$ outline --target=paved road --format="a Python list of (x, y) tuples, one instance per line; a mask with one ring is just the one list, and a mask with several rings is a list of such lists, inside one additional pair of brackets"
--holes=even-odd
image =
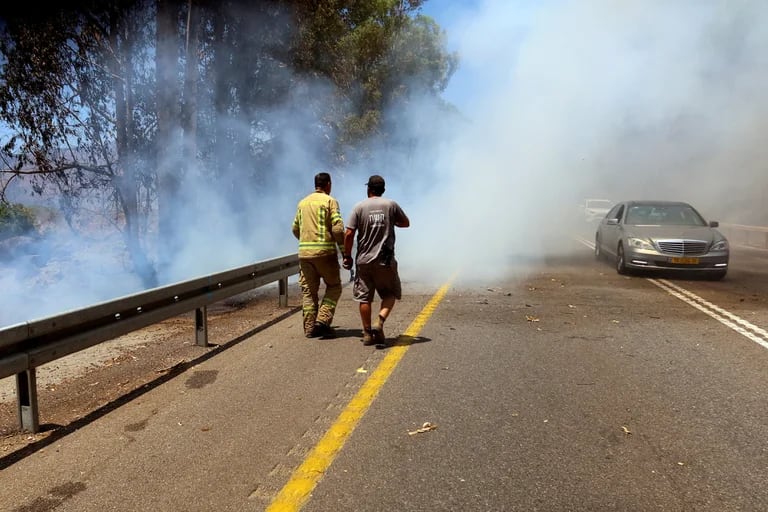
[[(609, 264), (594, 261), (588, 248), (574, 243), (572, 254), (551, 258), (538, 268), (511, 262), (494, 283), (451, 284), (446, 288), (405, 282), (407, 293), (388, 325), (388, 336), (405, 333), (398, 345), (384, 350), (361, 346), (357, 329), (341, 330), (339, 340), (304, 340), (297, 316), (276, 324), (0, 472), (0, 511), (234, 511), (255, 510), (358, 511), (754, 511), (768, 510), (768, 415), (766, 411), (768, 352), (750, 326), (768, 328), (763, 251), (734, 254), (734, 268), (722, 283), (618, 276)], [(335, 323), (357, 327), (357, 313), (346, 289)]]

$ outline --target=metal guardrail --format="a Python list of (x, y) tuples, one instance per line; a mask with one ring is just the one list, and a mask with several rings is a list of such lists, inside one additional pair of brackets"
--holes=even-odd
[(768, 248), (768, 227), (737, 224), (720, 223), (719, 228), (731, 244), (763, 248)]
[(279, 306), (287, 306), (287, 279), (299, 271), (298, 254), (293, 254), (157, 288), (53, 316), (14, 325), (0, 329), (0, 379), (16, 375), (16, 391), (20, 429), (35, 433), (39, 431), (39, 417), (35, 368), (55, 360), (139, 329), (194, 310), (196, 345), (208, 347), (207, 306), (238, 294), (277, 281), (279, 285)]
[[(39, 430), (39, 417), (35, 369), (44, 364), (139, 329), (194, 310), (196, 345), (208, 346), (207, 317), (207, 306), (243, 292), (277, 281), (279, 282), (279, 301), (281, 306), (287, 306), (287, 278), (298, 273), (298, 254), (293, 254), (158, 288), (69, 312), (0, 329), (0, 378), (15, 376), (20, 428), (34, 433)], [(768, 248), (768, 227), (720, 223), (719, 228), (731, 243), (764, 248)]]

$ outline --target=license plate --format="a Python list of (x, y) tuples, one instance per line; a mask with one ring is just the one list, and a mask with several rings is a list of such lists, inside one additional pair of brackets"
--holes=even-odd
[(695, 257), (672, 257), (671, 259), (671, 263), (678, 264), (685, 264), (689, 265), (694, 264), (698, 264), (699, 262), (699, 258)]

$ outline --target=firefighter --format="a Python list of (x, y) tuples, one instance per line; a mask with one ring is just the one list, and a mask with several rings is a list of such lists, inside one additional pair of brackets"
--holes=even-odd
[[(330, 195), (332, 185), (330, 173), (320, 172), (314, 176), (315, 191), (303, 198), (298, 204), (292, 227), (293, 234), (299, 241), (298, 253), (300, 270), (299, 281), (302, 293), (303, 328), (306, 338), (335, 338), (335, 333), (332, 323), (336, 307), (342, 291), (338, 251), (342, 250), (344, 241), (344, 225), (338, 201)], [(325, 285), (325, 290), (322, 300), (318, 299), (321, 280)]]

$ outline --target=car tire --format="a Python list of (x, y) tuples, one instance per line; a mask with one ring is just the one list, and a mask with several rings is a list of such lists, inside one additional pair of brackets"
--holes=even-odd
[(601, 249), (599, 237), (596, 236), (595, 240), (595, 244), (594, 253), (595, 259), (599, 261), (603, 259), (603, 255)]
[(624, 251), (622, 242), (618, 244), (616, 255), (616, 269), (618, 274), (623, 275), (627, 274), (627, 270)]

